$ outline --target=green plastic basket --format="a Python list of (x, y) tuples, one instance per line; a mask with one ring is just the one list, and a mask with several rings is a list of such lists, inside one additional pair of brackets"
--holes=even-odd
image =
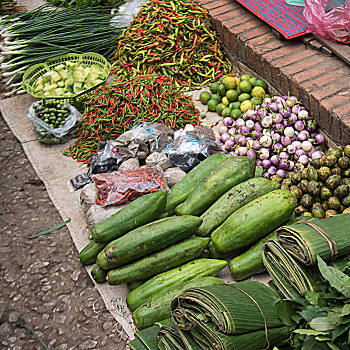
[[(28, 68), (23, 75), (22, 85), (25, 91), (35, 98), (48, 100), (50, 99), (61, 100), (74, 106), (80, 111), (84, 111), (84, 104), (89, 98), (93, 96), (94, 92), (97, 88), (105, 83), (111, 71), (111, 64), (101, 55), (94, 53), (86, 53), (82, 54), (68, 53), (70, 54), (61, 55), (48, 60), (46, 62), (34, 65)], [(39, 96), (34, 92), (37, 80), (43, 75), (51, 70), (59, 64), (66, 62), (67, 60), (75, 63), (78, 62), (88, 65), (96, 64), (101, 68), (106, 77), (105, 81), (89, 89), (70, 97), (45, 97)]]

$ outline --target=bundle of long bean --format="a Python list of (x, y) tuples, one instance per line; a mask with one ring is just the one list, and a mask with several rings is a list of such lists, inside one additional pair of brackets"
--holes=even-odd
[(230, 62), (223, 52), (222, 45), (216, 32), (213, 30), (208, 12), (191, 1), (168, 1), (150, 0), (139, 12), (120, 38), (113, 65), (115, 76), (132, 76), (152, 73), (175, 77), (177, 85), (188, 88), (194, 85), (200, 86), (216, 80), (221, 76), (230, 72), (232, 67)]
[(315, 265), (317, 262), (317, 254), (326, 261), (329, 261), (345, 255), (350, 254), (350, 214), (342, 214), (327, 218), (318, 220), (314, 219), (307, 222), (300, 222), (296, 225), (291, 226), (287, 225), (282, 227), (277, 230), (277, 239), (282, 246), (288, 251), (288, 253), (305, 265)]
[(110, 25), (112, 15), (101, 13), (101, 8), (69, 9), (58, 10), (51, 9), (47, 6), (42, 6), (28, 13), (6, 16), (0, 20), (0, 33), (4, 44), (0, 46), (1, 54), (0, 65), (2, 77), (9, 95), (21, 92), (22, 77), (26, 69), (32, 65), (44, 62), (50, 58), (68, 53), (80, 53), (93, 52), (101, 54), (108, 59), (112, 57), (119, 37), (122, 32), (122, 28), (116, 28)]
[(74, 145), (69, 147), (71, 148), (63, 153), (79, 161), (87, 163), (93, 153), (98, 152), (99, 142), (117, 138), (120, 135), (134, 126), (135, 122), (139, 121), (150, 122), (161, 122), (165, 125), (175, 130), (182, 128), (187, 124), (199, 125), (199, 112), (195, 107), (190, 97), (181, 93), (179, 88), (175, 87), (170, 77), (154, 76), (139, 76), (132, 79), (121, 79), (110, 85), (99, 88), (91, 99), (87, 102), (82, 122), (82, 126), (77, 134), (78, 138)]

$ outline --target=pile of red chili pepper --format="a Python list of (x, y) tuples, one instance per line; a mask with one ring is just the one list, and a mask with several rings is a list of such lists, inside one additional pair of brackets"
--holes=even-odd
[(73, 158), (81, 162), (87, 163), (92, 155), (99, 151), (99, 142), (106, 141), (115, 139), (134, 126), (135, 122), (142, 121), (151, 123), (160, 122), (169, 127), (175, 130), (182, 128), (187, 124), (199, 125), (199, 111), (196, 109), (191, 97), (183, 94), (170, 77), (148, 75), (135, 77), (131, 79), (120, 79), (112, 84), (98, 88), (94, 94), (94, 96), (87, 101), (83, 117), (82, 124), (77, 134), (77, 139), (64, 154)]
[(120, 77), (125, 76), (133, 76), (152, 73), (174, 77), (176, 85), (187, 90), (194, 86), (201, 86), (217, 80), (223, 75), (230, 73), (232, 69), (231, 63), (225, 54), (218, 36), (212, 28), (210, 17), (207, 10), (201, 8), (192, 1), (168, 1), (152, 0), (146, 3), (119, 39), (119, 43), (114, 60), (112, 74)]

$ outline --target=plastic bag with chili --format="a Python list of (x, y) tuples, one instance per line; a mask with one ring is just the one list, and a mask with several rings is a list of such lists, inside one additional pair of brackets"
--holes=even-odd
[(162, 169), (151, 167), (147, 167), (134, 170), (117, 171), (109, 173), (104, 173), (93, 176), (93, 180), (97, 189), (97, 194), (96, 203), (101, 206), (115, 205), (123, 203), (127, 201), (132, 201), (146, 194), (158, 191), (166, 187), (166, 183)]

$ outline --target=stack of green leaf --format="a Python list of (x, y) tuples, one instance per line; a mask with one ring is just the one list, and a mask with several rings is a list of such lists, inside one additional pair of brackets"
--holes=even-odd
[(159, 342), (157, 346), (154, 337), (158, 324), (142, 331), (141, 337), (137, 332), (136, 336), (137, 340), (130, 342), (131, 349), (223, 349), (233, 349), (258, 350), (283, 341), (287, 335), (287, 328), (283, 324), (279, 316), (279, 305), (281, 301), (275, 292), (261, 283), (252, 281), (238, 283), (187, 289), (184, 293), (172, 301), (172, 321), (169, 326), (163, 325), (159, 328), (158, 335)]

